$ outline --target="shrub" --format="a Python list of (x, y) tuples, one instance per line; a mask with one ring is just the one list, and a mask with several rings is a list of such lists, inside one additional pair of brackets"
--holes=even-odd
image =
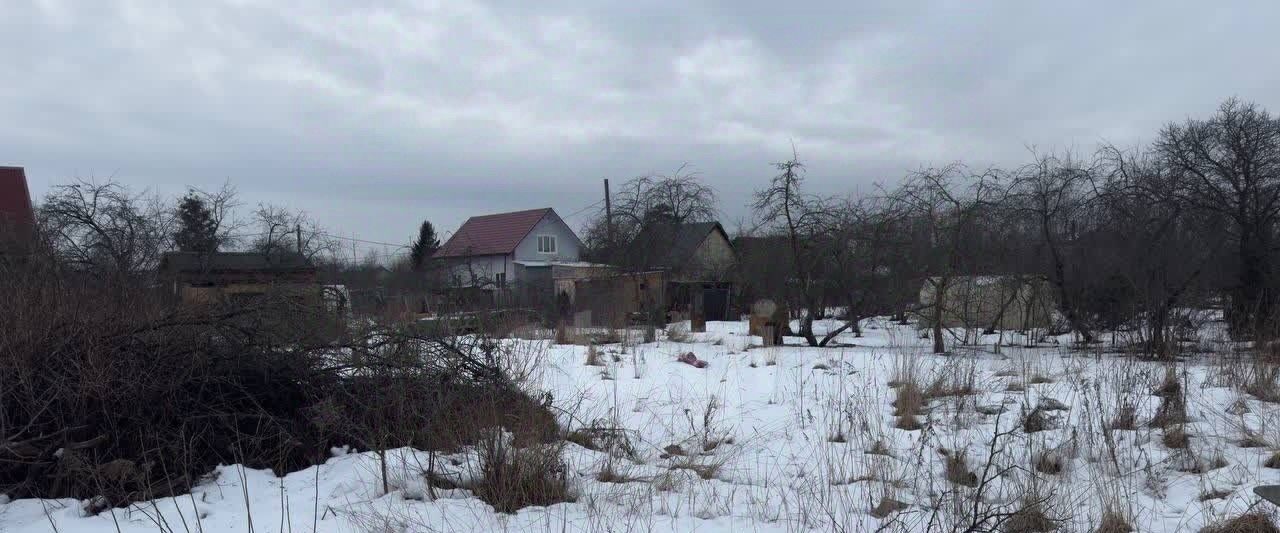
[(108, 506), (180, 493), (219, 464), (241, 464), (282, 473), (325, 461), (330, 447), (347, 444), (375, 450), (401, 446), (455, 447), (474, 442), (483, 426), (514, 426), (518, 438), (536, 442), (556, 435), (556, 424), (543, 399), (530, 398), (503, 370), (504, 349), (482, 336), (446, 337), (417, 325), (375, 324), (360, 329), (334, 328), (334, 320), (322, 306), (309, 305), (290, 294), (267, 294), (258, 301), (179, 308), (152, 292), (148, 283), (91, 278), (55, 265), (34, 261), (20, 265), (0, 263), (0, 299), (12, 307), (0, 322), (0, 407), (6, 420), (0, 426), (0, 457), (0, 492), (16, 497), (101, 499)]
[(541, 444), (520, 448), (503, 432), (493, 431), (479, 443), (480, 474), (472, 488), (473, 493), (480, 499), (493, 506), (497, 512), (512, 513), (527, 506), (547, 506), (557, 503), (575, 501), (577, 497), (569, 487), (566, 474), (567, 468), (561, 457), (561, 447), (557, 444)]

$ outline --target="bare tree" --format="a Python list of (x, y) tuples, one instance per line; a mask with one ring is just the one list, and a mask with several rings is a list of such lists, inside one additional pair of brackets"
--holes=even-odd
[(1162, 130), (1153, 149), (1171, 173), (1171, 191), (1179, 201), (1194, 209), (1223, 216), (1228, 225), (1226, 230), (1236, 249), (1237, 272), (1236, 281), (1231, 290), (1231, 323), (1236, 334), (1259, 331), (1272, 315), (1277, 301), (1272, 260), (1276, 224), (1280, 217), (1280, 121), (1256, 104), (1232, 98), (1222, 103), (1214, 116), (1206, 120), (1189, 119), (1184, 124), (1170, 124)]
[(86, 180), (79, 180), (72, 184), (56, 186), (49, 192), (39, 210), (42, 230), (63, 261), (94, 274), (127, 277), (146, 273), (156, 266), (162, 252), (168, 249), (171, 237), (172, 211), (160, 198), (146, 193), (134, 194), (126, 187), (114, 181), (102, 183)]
[(717, 196), (714, 189), (700, 181), (697, 174), (687, 171), (687, 166), (682, 166), (672, 174), (644, 176), (634, 178), (622, 184), (612, 198), (610, 221), (603, 207), (584, 230), (588, 247), (596, 257), (606, 261), (622, 264), (651, 259), (644, 256), (634, 257), (636, 252), (649, 252), (648, 247), (632, 246), (634, 240), (645, 230), (650, 238), (660, 234), (669, 239), (675, 228), (688, 223), (714, 221), (717, 215)]
[(752, 206), (764, 226), (785, 237), (790, 258), (794, 281), (787, 284), (792, 294), (791, 299), (799, 302), (803, 310), (800, 320), (799, 334), (812, 346), (817, 346), (819, 342), (813, 330), (813, 323), (817, 315), (824, 312), (824, 290), (816, 275), (823, 257), (813, 249), (825, 238), (832, 220), (828, 201), (802, 192), (804, 166), (795, 156), (790, 160), (773, 165), (779, 172), (765, 189), (757, 191)]
[(327, 233), (305, 212), (291, 210), (284, 207), (261, 203), (253, 215), (254, 223), (260, 232), (251, 246), (254, 250), (268, 254), (286, 252), (299, 252), (310, 260), (322, 255), (333, 255), (339, 253), (340, 245), (337, 239)]
[(896, 198), (921, 226), (923, 241), (919, 243), (919, 261), (924, 271), (924, 278), (934, 296), (930, 304), (934, 353), (945, 353), (944, 328), (948, 291), (955, 276), (972, 272), (982, 234), (983, 224), (994, 221), (995, 208), (1003, 203), (1008, 194), (1008, 188), (994, 169), (975, 174), (962, 164), (955, 163), (944, 167), (926, 169), (913, 173), (898, 191)]
[(238, 243), (238, 235), (247, 225), (244, 221), (236, 219), (235, 212), (241, 206), (236, 189), (229, 182), (225, 182), (217, 190), (208, 190), (197, 188), (191, 188), (189, 193), (201, 199), (210, 213), (213, 224), (213, 230), (220, 245), (227, 247), (235, 247)]
[(1095, 243), (1105, 245), (1109, 254), (1121, 258), (1110, 266), (1111, 273), (1127, 280), (1137, 297), (1146, 329), (1145, 352), (1158, 357), (1170, 357), (1173, 344), (1169, 338), (1170, 314), (1174, 308), (1184, 303), (1190, 293), (1197, 289), (1205, 269), (1217, 255), (1224, 241), (1213, 237), (1207, 229), (1218, 225), (1211, 219), (1195, 215), (1176, 187), (1178, 172), (1167, 167), (1161, 157), (1140, 151), (1125, 151), (1109, 146), (1102, 149), (1108, 180), (1099, 192), (1103, 209), (1096, 214), (1105, 221), (1105, 226), (1094, 231), (1110, 233), (1110, 238), (1094, 239)]
[(861, 337), (861, 331), (858, 325), (860, 319), (877, 314), (893, 312), (892, 286), (887, 282), (891, 272), (893, 250), (901, 243), (896, 215), (882, 198), (847, 199), (833, 206), (825, 251), (829, 259), (822, 277), (832, 304), (843, 308), (844, 325), (827, 332), (819, 342), (818, 346), (827, 346), (838, 334), (851, 329)]
[(1068, 153), (1061, 156), (1036, 154), (1035, 161), (1013, 174), (1013, 195), (1008, 203), (1011, 209), (1037, 231), (1040, 254), (1047, 266), (1044, 270), (1056, 290), (1059, 308), (1068, 322), (1086, 344), (1095, 340), (1091, 328), (1080, 315), (1069, 275), (1067, 249), (1088, 217), (1094, 182), (1094, 169), (1078, 160)]
[(714, 220), (718, 211), (716, 207), (717, 198), (714, 190), (700, 181), (697, 173), (689, 172), (687, 165), (679, 167), (673, 174), (636, 177), (623, 184), (613, 201), (615, 221), (626, 220), (642, 225), (646, 220), (656, 217), (664, 218), (675, 224), (709, 221)]

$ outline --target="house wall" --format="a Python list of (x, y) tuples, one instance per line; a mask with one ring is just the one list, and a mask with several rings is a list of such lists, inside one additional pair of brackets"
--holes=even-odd
[(281, 282), (283, 283), (236, 283), (214, 286), (194, 286), (183, 283), (178, 283), (178, 291), (180, 299), (184, 304), (193, 305), (204, 305), (227, 301), (238, 296), (261, 296), (271, 293), (291, 296), (308, 305), (320, 305), (323, 301), (320, 288), (315, 284)]
[(736, 260), (735, 254), (731, 244), (720, 231), (711, 231), (694, 252), (681, 278), (689, 280), (718, 281), (727, 279)]
[(650, 309), (660, 310), (666, 298), (666, 273), (656, 271), (652, 272), (621, 274), (597, 278), (584, 278), (575, 280), (575, 295), (572, 307), (574, 313), (590, 311), (590, 325), (601, 327), (622, 327), (629, 323), (632, 314)]
[(455, 258), (449, 258), (446, 263), (448, 268), (449, 282), (457, 287), (468, 287), (478, 284), (487, 285), (495, 280), (497, 273), (505, 273), (508, 284), (515, 280), (515, 266), (509, 255), (486, 255)]
[[(550, 215), (542, 219), (516, 248), (514, 254), (514, 259), (524, 261), (546, 261), (575, 262), (580, 260), (580, 254), (579, 241), (571, 229), (558, 216)], [(538, 235), (552, 235), (556, 237), (557, 243), (557, 252), (553, 254), (539, 253), (537, 246), (537, 239)]]
[[(1005, 330), (1023, 330), (1035, 327), (1046, 327), (1051, 324), (1056, 302), (1048, 284), (1042, 280), (1019, 278), (1015, 276), (990, 276), (974, 277), (964, 276), (949, 279), (945, 292), (942, 319), (944, 327), (986, 328), (990, 326)], [(927, 280), (922, 285), (919, 297), (920, 303), (930, 308), (936, 300), (937, 287), (934, 282)], [(932, 327), (933, 310), (926, 309), (921, 312), (921, 327)]]

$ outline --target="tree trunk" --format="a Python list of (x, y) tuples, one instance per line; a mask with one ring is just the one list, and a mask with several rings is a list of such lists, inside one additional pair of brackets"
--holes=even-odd
[(1049, 227), (1050, 223), (1047, 217), (1042, 219), (1042, 233), (1051, 256), (1053, 277), (1052, 281), (1055, 287), (1059, 301), (1059, 307), (1073, 330), (1080, 334), (1083, 342), (1087, 344), (1094, 342), (1094, 335), (1079, 317), (1066, 286), (1065, 273), (1065, 265)]
[(938, 354), (942, 354), (946, 352), (943, 336), (943, 329), (944, 307), (945, 294), (948, 282), (947, 278), (942, 278), (935, 285), (935, 291), (933, 315), (933, 353)]
[(1164, 359), (1168, 357), (1168, 344), (1165, 335), (1165, 328), (1167, 308), (1161, 308), (1150, 313), (1149, 324), (1150, 333), (1149, 348), (1149, 352), (1155, 357), (1159, 359)]

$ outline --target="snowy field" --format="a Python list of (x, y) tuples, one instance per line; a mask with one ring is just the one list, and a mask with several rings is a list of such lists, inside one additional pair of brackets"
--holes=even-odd
[[(1270, 511), (1250, 490), (1259, 483), (1280, 483), (1280, 471), (1266, 466), (1280, 444), (1280, 408), (1243, 391), (1247, 366), (1220, 352), (1183, 360), (1175, 368), (1097, 351), (1071, 351), (1051, 339), (1031, 349), (1017, 336), (985, 337), (978, 347), (957, 347), (949, 357), (929, 354), (929, 342), (912, 327), (869, 319), (863, 337), (840, 335), (838, 348), (760, 347), (742, 323), (710, 323), (708, 333), (674, 333), (655, 343), (596, 347), (590, 366), (587, 346), (554, 345), (546, 340), (513, 340), (532, 371), (530, 387), (552, 393), (564, 427), (596, 451), (571, 442), (564, 453), (577, 501), (501, 515), (463, 489), (429, 488), (423, 474), (427, 463), (461, 485), (477, 468), (473, 452), (443, 457), (406, 449), (392, 451), (391, 492), (383, 493), (375, 454), (337, 450), (327, 464), (278, 477), (267, 471), (225, 465), (189, 493), (86, 517), (77, 500), (0, 500), (0, 531), (6, 532), (437, 531), (962, 531), (975, 523), (1034, 526), (1045, 520), (1059, 531), (1094, 531), (1108, 513), (1142, 531), (1191, 531), (1250, 509)], [(896, 417), (894, 402), (903, 399), (909, 412), (912, 391), (922, 396), (910, 430), (912, 413)], [(710, 364), (702, 369), (675, 361), (689, 351)], [(1185, 424), (1180, 418), (1173, 382), (1185, 398)]]

